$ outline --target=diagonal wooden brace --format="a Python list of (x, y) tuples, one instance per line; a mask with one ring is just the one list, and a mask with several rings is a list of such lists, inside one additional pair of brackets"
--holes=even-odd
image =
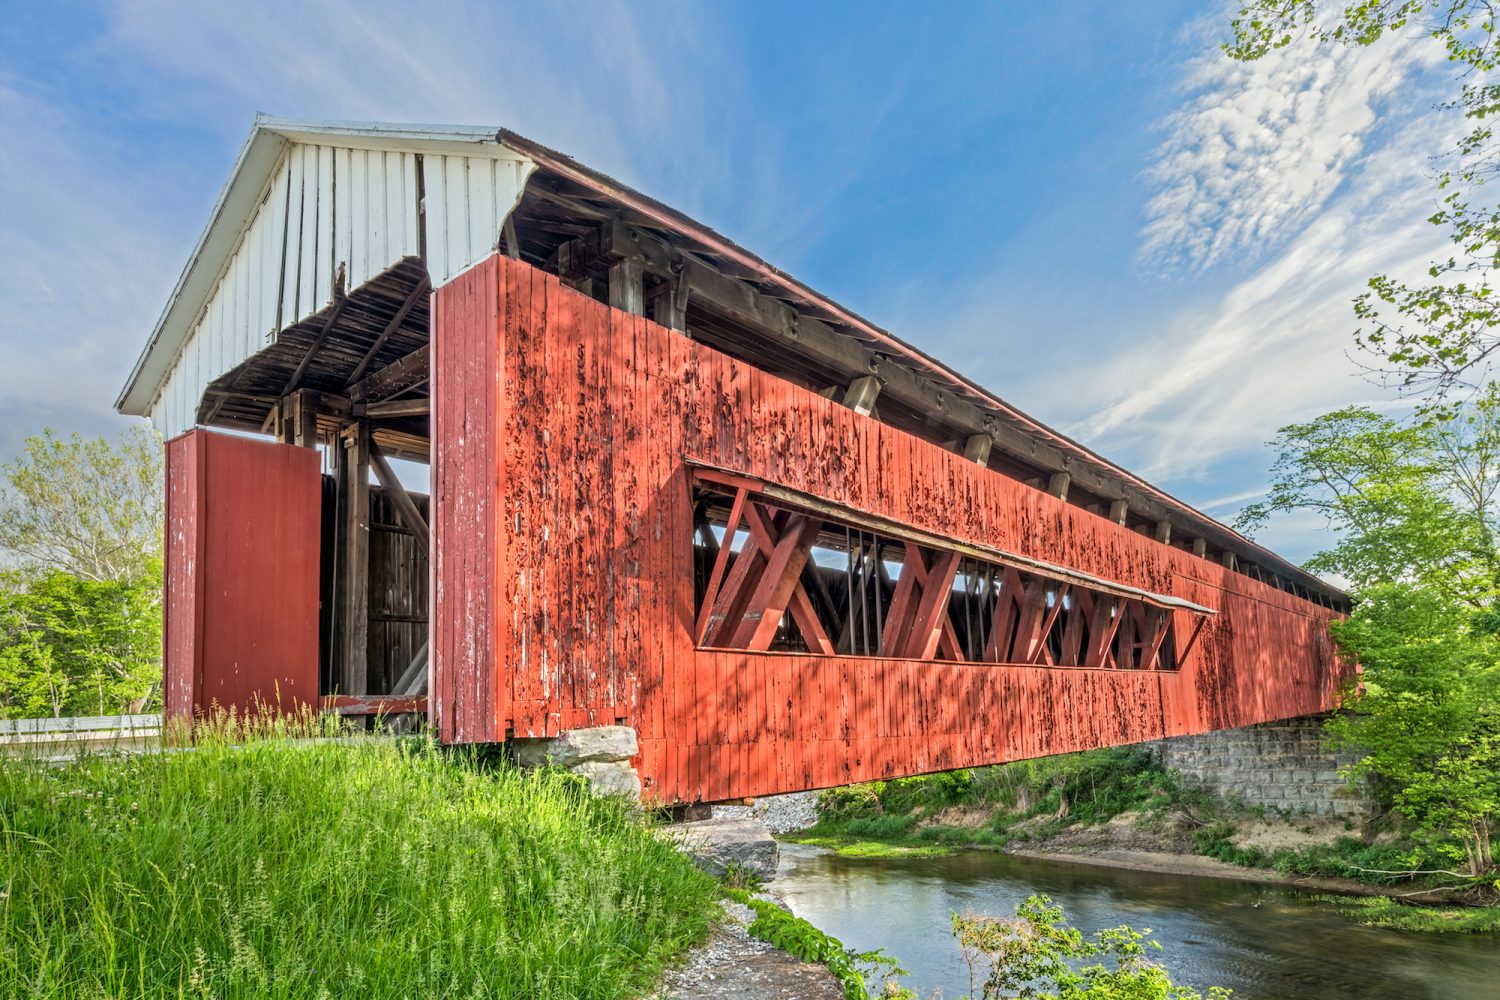
[(1064, 666), (1082, 666), (1082, 646), (1084, 625), (1093, 612), (1093, 597), (1086, 589), (1071, 590), (1067, 621), (1064, 628), (1061, 653), (1058, 664)]
[(990, 662), (1009, 662), (1010, 652), (1015, 629), (1017, 613), (1026, 589), (1019, 574), (1014, 568), (1007, 566), (1002, 569), (991, 629), (987, 640), (984, 659)]
[[(791, 595), (788, 608), (810, 651), (816, 654), (833, 654), (835, 649), (817, 615), (811, 600), (799, 575)], [(759, 505), (752, 503), (747, 508), (746, 517), (753, 543), (757, 544), (768, 560), (776, 545), (772, 533), (775, 523)]]
[(921, 582), (922, 594), (915, 611), (903, 655), (917, 659), (932, 659), (941, 646), (947, 646), (944, 653), (954, 659), (960, 658), (957, 641), (947, 611), (952, 593), (952, 587), (961, 558), (957, 552), (942, 552), (935, 556), (932, 566)]
[(1047, 596), (1048, 580), (1036, 579), (1026, 585), (1024, 598), (1021, 603), (1021, 612), (1018, 619), (1014, 647), (1010, 662), (1029, 664), (1035, 662), (1044, 643), (1047, 614)]
[(742, 619), (733, 634), (731, 645), (736, 648), (760, 651), (768, 649), (792, 598), (800, 583), (800, 576), (821, 526), (821, 521), (802, 514), (793, 514), (787, 521), (785, 530), (766, 561), (766, 567), (745, 609)]
[(1112, 656), (1111, 651), (1114, 638), (1123, 614), (1114, 614), (1116, 598), (1098, 594), (1094, 599), (1089, 632), (1088, 648), (1084, 665), (1092, 667), (1105, 667)]
[(730, 563), (732, 543), (747, 503), (748, 490), (742, 486), (735, 495), (723, 537), (719, 545), (695, 627), (695, 635), (700, 643), (705, 642), (709, 621), (728, 567)]
[(1152, 619), (1148, 638), (1141, 662), (1141, 669), (1159, 669), (1158, 656), (1169, 633), (1173, 613), (1163, 608), (1153, 608), (1150, 613)]

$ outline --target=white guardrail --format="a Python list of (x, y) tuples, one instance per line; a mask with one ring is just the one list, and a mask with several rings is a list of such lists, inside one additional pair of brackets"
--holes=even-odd
[(0, 755), (11, 756), (32, 755), (46, 759), (68, 759), (85, 750), (109, 750), (138, 751), (157, 745), (161, 732), (162, 718), (161, 714), (132, 714), (134, 715), (6, 720), (0, 720)]

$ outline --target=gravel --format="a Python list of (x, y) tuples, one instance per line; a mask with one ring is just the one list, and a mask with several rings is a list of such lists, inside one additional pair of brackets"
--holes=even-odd
[(725, 916), (708, 940), (690, 952), (684, 963), (668, 972), (653, 1000), (843, 1000), (844, 990), (824, 966), (804, 963), (750, 935), (747, 930), (755, 915), (749, 907), (726, 900), (721, 902)]
[(811, 791), (764, 797), (749, 806), (713, 806), (712, 811), (713, 818), (757, 818), (774, 834), (798, 831), (811, 826), (817, 821), (817, 792)]

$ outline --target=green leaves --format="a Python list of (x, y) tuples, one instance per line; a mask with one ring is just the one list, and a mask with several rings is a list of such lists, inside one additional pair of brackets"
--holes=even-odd
[(1340, 649), (1363, 665), (1364, 691), (1351, 699), (1350, 710), (1331, 719), (1327, 730), (1334, 744), (1363, 754), (1350, 771), (1352, 777), (1371, 777), (1421, 840), (1465, 865), (1471, 877), (1495, 869), (1491, 832), (1500, 809), (1500, 638), (1493, 630), (1493, 613), (1476, 615), (1428, 588), (1394, 583), (1367, 591), (1349, 620), (1331, 626)]
[(50, 430), (27, 439), (23, 458), (2, 468), (5, 483), (0, 489), (0, 549), (10, 550), (21, 569), (0, 575), (0, 717), (16, 718), (114, 714), (160, 704), (163, 475), (161, 443), (153, 431), (139, 426), (111, 439), (62, 438)]
[[(1032, 895), (1018, 905), (1015, 918), (952, 914), (952, 929), (969, 969), (971, 1000), (998, 1000), (1017, 997), (1026, 1000), (1203, 1000), (1204, 995), (1192, 988), (1173, 984), (1163, 968), (1148, 959), (1148, 951), (1160, 951), (1160, 944), (1150, 939), (1150, 930), (1138, 931), (1127, 926), (1104, 929), (1089, 937), (1066, 922), (1062, 908), (1045, 895)], [(1231, 992), (1220, 987), (1211, 987), (1206, 1000), (1227, 1000)]]
[[(722, 891), (726, 897), (750, 908), (756, 916), (748, 928), (749, 933), (805, 962), (825, 965), (844, 988), (846, 1000), (870, 1000), (868, 980), (907, 974), (897, 961), (882, 950), (855, 952), (835, 938), (776, 904), (755, 897), (743, 889), (725, 887)], [(910, 996), (893, 983), (888, 981), (885, 996)]]
[(9, 573), (0, 578), (0, 717), (22, 718), (117, 714), (160, 706), (162, 619), (160, 607), (162, 583), (160, 559), (146, 559), (135, 577), (121, 580), (90, 581), (58, 570), (35, 575)]
[(1345, 577), (1357, 592), (1388, 582), (1420, 584), (1476, 610), (1488, 606), (1500, 593), (1500, 555), (1495, 547), (1500, 525), (1495, 494), (1500, 485), (1500, 387), (1490, 383), (1484, 393), (1464, 402), (1431, 408), (1411, 421), (1401, 422), (1361, 406), (1346, 407), (1301, 424), (1284, 426), (1270, 445), (1278, 452), (1266, 500), (1244, 508), (1235, 526), (1249, 533), (1277, 514), (1309, 510), (1321, 514), (1339, 537), (1334, 547), (1318, 553), (1306, 564), (1310, 571)]
[(24, 563), (46, 570), (60, 570), (90, 581), (125, 580), (147, 572), (147, 561), (161, 552), (163, 499), (161, 443), (154, 432), (142, 426), (124, 431), (117, 439), (72, 437), (62, 438), (50, 429), (25, 441), (25, 456), (0, 468), (6, 482), (0, 489), (0, 548), (14, 552)]

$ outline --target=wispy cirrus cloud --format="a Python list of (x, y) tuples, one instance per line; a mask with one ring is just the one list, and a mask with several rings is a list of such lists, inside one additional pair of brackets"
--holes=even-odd
[(1432, 110), (1435, 97), (1427, 70), (1442, 57), (1437, 47), (1418, 40), (1392, 39), (1368, 48), (1290, 46), (1249, 65), (1232, 62), (1214, 48), (1189, 64), (1183, 80), (1184, 105), (1164, 122), (1165, 136), (1147, 175), (1155, 189), (1146, 206), (1141, 251), (1155, 265), (1193, 270), (1206, 287), (1224, 291), (1181, 306), (1158, 330), (1091, 369), (1087, 376), (1100, 390), (1090, 411), (1074, 420), (1071, 431), (1099, 446), (1128, 453), (1147, 475), (1195, 478), (1227, 457), (1255, 455), (1278, 426), (1359, 399), (1378, 400), (1380, 392), (1361, 379), (1363, 360), (1352, 357), (1353, 301), (1372, 274), (1417, 275), (1444, 249), (1445, 234), (1425, 221), (1435, 205), (1432, 156), (1447, 148), (1459, 122)]
[(1184, 105), (1163, 123), (1165, 137), (1147, 174), (1156, 190), (1145, 209), (1141, 256), (1164, 271), (1182, 268), (1197, 272), (1234, 258), (1258, 259), (1313, 220), (1369, 154), (1372, 134), (1384, 116), (1411, 112), (1412, 78), (1441, 57), (1437, 48), (1418, 38), (1391, 38), (1370, 47), (1293, 45), (1250, 63), (1231, 61), (1207, 38), (1208, 51), (1188, 65), (1183, 81)]

